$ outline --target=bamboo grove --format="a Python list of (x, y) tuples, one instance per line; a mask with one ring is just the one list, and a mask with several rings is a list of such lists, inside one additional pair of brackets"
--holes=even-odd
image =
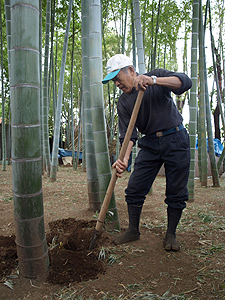
[[(217, 161), (213, 145), (215, 138), (224, 143), (225, 74), (224, 39), (224, 1), (178, 0), (126, 0), (122, 1), (88, 0), (50, 0), (38, 1), (0, 0), (1, 56), (1, 67), (0, 110), (2, 138), (1, 149), (2, 171), (12, 162), (13, 176), (13, 192), (17, 233), (17, 244), (21, 271), (28, 277), (35, 277), (45, 274), (48, 269), (48, 257), (46, 247), (43, 217), (43, 199), (41, 185), (42, 172), (47, 172), (50, 181), (57, 181), (58, 157), (58, 147), (72, 150), (73, 169), (76, 170), (79, 162), (79, 153), (82, 152), (82, 169), (87, 172), (88, 195), (90, 207), (93, 211), (99, 210), (111, 176), (111, 157), (118, 154), (118, 134), (116, 106), (119, 93), (111, 82), (103, 88), (101, 81), (106, 72), (105, 67), (108, 58), (117, 53), (123, 53), (133, 58), (133, 63), (141, 73), (156, 68), (163, 68), (185, 72), (191, 77), (193, 84), (191, 91), (181, 97), (174, 98), (181, 113), (188, 109), (188, 119), (185, 125), (189, 131), (191, 146), (191, 167), (189, 181), (190, 200), (194, 200), (194, 189), (196, 161), (196, 136), (198, 140), (198, 161), (199, 175), (202, 186), (207, 186), (208, 165), (210, 165), (214, 187), (219, 186), (219, 175), (224, 172), (225, 150)], [(114, 193), (108, 208), (115, 228), (119, 229), (119, 224)]]

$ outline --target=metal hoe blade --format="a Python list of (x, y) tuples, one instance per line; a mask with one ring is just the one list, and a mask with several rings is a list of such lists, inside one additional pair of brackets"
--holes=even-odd
[(96, 230), (95, 228), (94, 231), (90, 244), (89, 249), (90, 250), (92, 250), (94, 247), (96, 242), (97, 236), (98, 238), (101, 234), (101, 232)]

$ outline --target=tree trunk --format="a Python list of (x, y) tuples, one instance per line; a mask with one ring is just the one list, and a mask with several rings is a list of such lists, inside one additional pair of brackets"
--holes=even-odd
[(40, 147), (41, 130), (40, 125), (40, 87), (39, 64), (39, 0), (26, 1), (26, 5), (22, 2), (14, 0), (11, 7), (12, 19), (11, 60), (13, 73), (11, 74), (12, 120), (12, 165), (13, 187), (14, 209), (16, 240), (20, 274), (29, 278), (46, 278), (49, 267), (48, 251), (45, 234), (44, 223), (43, 201), (42, 188), (42, 163)]

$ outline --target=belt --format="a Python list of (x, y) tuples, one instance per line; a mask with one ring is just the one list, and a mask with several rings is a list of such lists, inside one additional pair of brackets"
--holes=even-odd
[(181, 125), (167, 130), (165, 131), (161, 131), (148, 135), (150, 137), (160, 137), (171, 134), (175, 132), (177, 132), (183, 129), (184, 129), (184, 125), (182, 123)]

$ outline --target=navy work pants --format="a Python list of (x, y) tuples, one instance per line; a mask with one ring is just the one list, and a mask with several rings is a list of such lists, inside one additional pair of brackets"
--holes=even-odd
[(187, 184), (189, 175), (190, 157), (190, 149), (189, 136), (185, 128), (180, 131), (161, 137), (153, 137), (145, 136), (139, 140), (138, 146), (141, 148), (136, 158), (133, 171), (130, 177), (128, 185), (125, 191), (126, 195), (126, 200), (128, 204), (142, 205), (163, 163), (164, 163), (166, 179), (166, 190), (165, 194), (166, 196), (165, 203), (172, 208), (177, 209), (184, 209), (186, 205), (185, 201), (188, 201), (188, 193)]

